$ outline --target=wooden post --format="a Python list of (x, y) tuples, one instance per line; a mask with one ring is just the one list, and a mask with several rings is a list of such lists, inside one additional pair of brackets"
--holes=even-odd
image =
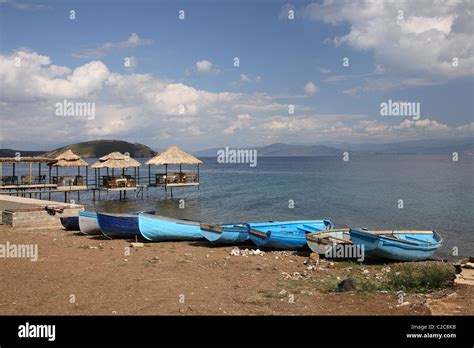
[(86, 166), (86, 190), (88, 187), (88, 166)]
[(98, 173), (98, 176), (99, 180), (97, 181), (98, 185), (98, 195), (100, 201), (100, 191), (101, 181), (100, 172), (100, 168), (97, 169)]
[(151, 164), (149, 164), (148, 167), (148, 176), (149, 180), (148, 184), (151, 185)]
[(50, 165), (49, 168), (49, 184), (51, 184), (52, 183), (51, 176), (52, 167)]
[(32, 167), (33, 163), (31, 161), (29, 164), (29, 181), (30, 185), (32, 181)]
[(200, 168), (198, 163), (197, 168), (197, 176), (198, 185), (197, 187), (199, 191), (200, 188), (200, 172), (199, 170)]
[[(38, 166), (38, 177), (41, 182), (41, 164), (39, 161)], [(40, 196), (41, 198), (41, 193)]]
[(167, 189), (168, 177), (167, 179), (168, 166), (169, 165), (165, 164), (165, 196), (167, 196)]

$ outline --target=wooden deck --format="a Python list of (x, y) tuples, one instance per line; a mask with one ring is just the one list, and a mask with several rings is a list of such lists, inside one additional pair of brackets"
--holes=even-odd
[(151, 184), (150, 187), (179, 187), (194, 186), (198, 186), (201, 184), (199, 183), (170, 183), (166, 184)]
[(57, 191), (62, 191), (60, 192), (67, 191), (86, 191), (90, 189), (86, 186), (59, 186), (58, 188), (57, 186)]
[(42, 188), (47, 188), (51, 189), (53, 188), (57, 188), (57, 185), (55, 184), (27, 184), (23, 185), (6, 185), (0, 186), (0, 190), (24, 190)]

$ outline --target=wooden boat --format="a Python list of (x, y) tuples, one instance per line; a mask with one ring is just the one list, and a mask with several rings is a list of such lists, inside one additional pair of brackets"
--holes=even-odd
[(432, 256), (442, 245), (442, 238), (436, 231), (396, 230), (390, 231), (370, 231), (366, 229), (355, 228), (351, 228), (349, 232), (353, 243), (364, 246), (365, 257), (372, 258), (381, 258), (399, 261), (418, 261), (425, 260)]
[(240, 244), (246, 242), (249, 238), (249, 225), (245, 223), (232, 223), (217, 225), (218, 224), (200, 223), (200, 231), (203, 237), (212, 243), (219, 244)]
[[(139, 212), (117, 213), (101, 213), (97, 212), (97, 220), (101, 231), (103, 235), (109, 238), (133, 238), (136, 236), (141, 236), (138, 225), (138, 216)], [(145, 213), (151, 214), (155, 214), (155, 211), (148, 211)]]
[(79, 217), (77, 216), (71, 216), (69, 217), (61, 217), (60, 220), (62, 225), (65, 229), (66, 230), (79, 230)]
[(303, 221), (291, 221), (275, 222), (253, 223), (249, 223), (249, 238), (259, 247), (293, 250), (297, 250), (306, 247), (306, 234), (309, 233), (329, 229), (330, 229), (334, 226), (330, 220), (307, 220)]
[(307, 244), (312, 251), (319, 254), (325, 254), (328, 249), (329, 248), (337, 244), (352, 244), (349, 233), (349, 229), (336, 229), (332, 230), (328, 230), (319, 232), (310, 233), (306, 234), (306, 238)]
[(164, 216), (141, 213), (138, 220), (139, 224), (139, 231), (144, 238), (151, 241), (169, 241), (192, 240), (199, 240), (203, 239), (201, 234), (200, 223), (196, 221), (177, 219), (166, 217)]
[(96, 213), (88, 212), (80, 212), (79, 215), (79, 226), (81, 233), (89, 235), (101, 235), (100, 227), (99, 227), (97, 219), (97, 215)]

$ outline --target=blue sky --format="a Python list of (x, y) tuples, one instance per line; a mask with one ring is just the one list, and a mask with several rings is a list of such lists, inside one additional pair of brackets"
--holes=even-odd
[[(0, 0), (0, 70), (0, 100), (3, 104), (1, 138), (4, 147), (17, 146), (19, 138), (29, 138), (25, 145), (45, 147), (71, 142), (101, 138), (140, 141), (158, 149), (173, 144), (194, 150), (209, 147), (262, 145), (274, 142), (302, 143), (351, 142), (387, 142), (438, 137), (443, 138), (473, 136), (473, 85), (472, 2), (432, 7), (429, 1), (396, 4), (384, 2), (377, 5), (353, 2), (218, 1), (18, 1)], [(81, 118), (61, 118), (54, 114), (54, 104), (65, 99), (72, 102), (92, 102), (96, 104), (96, 115), (92, 121)], [(421, 117), (381, 117), (380, 103), (389, 100), (420, 103)], [(7, 63), (21, 56), (25, 65), (15, 68)], [(133, 57), (135, 68), (123, 67), (125, 57)], [(19, 121), (42, 123), (34, 129), (27, 129)], [(449, 64), (453, 57), (459, 57), (459, 66), (450, 69)], [(396, 17), (400, 9), (405, 12), (403, 21), (397, 24)], [(288, 114), (288, 104), (295, 104), (295, 114)], [(295, 20), (287, 19), (289, 9), (295, 11)], [(234, 56), (240, 58), (240, 67), (233, 67)], [(185, 10), (185, 20), (178, 20), (179, 10)], [(76, 11), (76, 20), (69, 19), (69, 10)], [(349, 67), (342, 66), (344, 56), (350, 59)], [(177, 110), (183, 104), (187, 112), (182, 116)]]

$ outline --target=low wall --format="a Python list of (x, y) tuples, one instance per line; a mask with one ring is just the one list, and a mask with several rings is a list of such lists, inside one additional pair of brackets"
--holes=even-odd
[[(6, 226), (14, 227), (19, 227), (23, 229), (40, 229), (57, 228), (61, 226), (60, 219), (62, 217), (77, 216), (80, 211), (84, 211), (84, 207), (81, 205), (68, 204), (57, 202), (18, 197), (0, 196), (0, 207), (1, 223)], [(62, 213), (56, 212), (53, 216), (45, 210), (46, 207), (50, 208), (54, 207), (63, 209)]]
[(24, 229), (39, 229), (56, 228), (61, 227), (60, 217), (77, 216), (82, 209), (74, 208), (76, 209), (65, 209), (62, 214), (58, 213), (51, 215), (46, 210), (26, 211), (11, 211), (7, 210), (2, 212), (2, 223), (7, 226), (14, 227), (20, 227)]

